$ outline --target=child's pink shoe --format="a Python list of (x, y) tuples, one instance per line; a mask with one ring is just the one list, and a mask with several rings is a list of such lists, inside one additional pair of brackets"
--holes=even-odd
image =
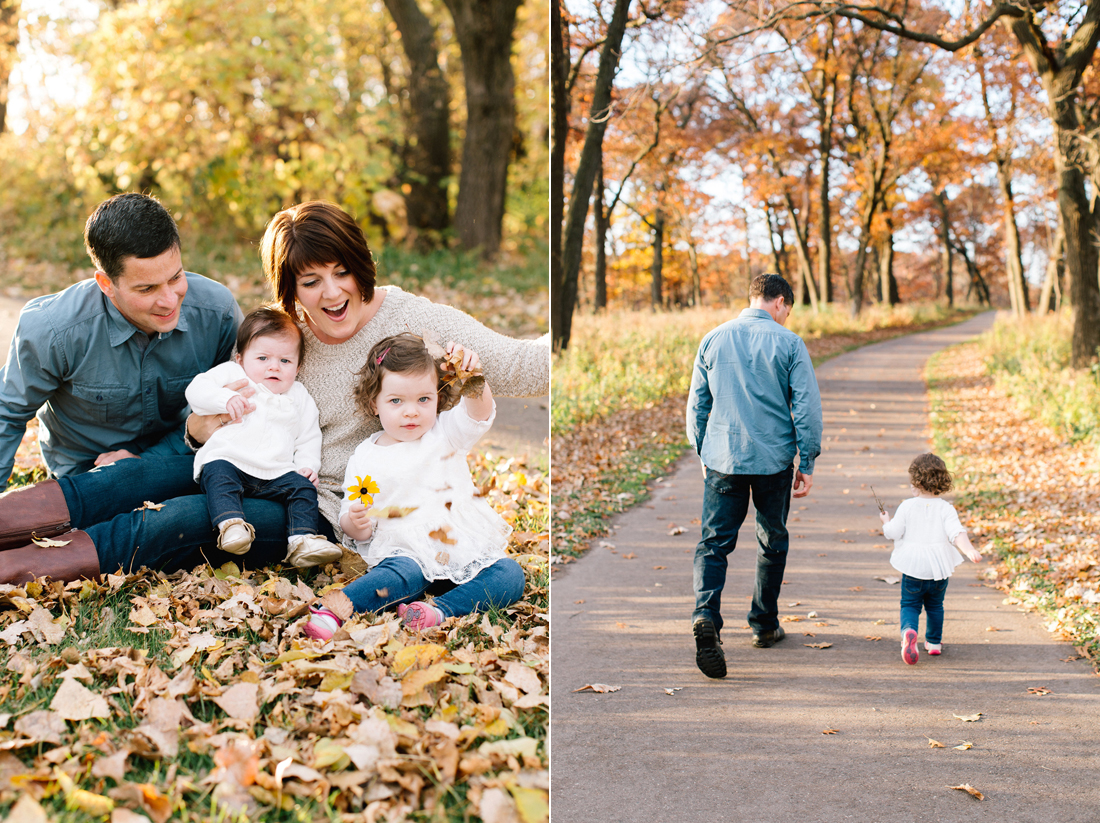
[(343, 622), (340, 618), (328, 609), (323, 607), (310, 607), (311, 618), (304, 628), (305, 634), (312, 638), (324, 641), (331, 640), (336, 631), (342, 626)]
[(902, 657), (905, 662), (910, 665), (917, 664), (919, 657), (919, 653), (917, 647), (917, 633), (914, 629), (909, 629), (904, 632), (902, 642)]
[(444, 617), (441, 611), (437, 608), (421, 601), (417, 601), (407, 605), (402, 604), (397, 607), (397, 612), (406, 627), (418, 631), (440, 625), (443, 621)]
[(941, 655), (942, 651), (942, 644), (934, 644), (926, 642), (925, 646), (926, 650), (929, 655), (936, 656)]

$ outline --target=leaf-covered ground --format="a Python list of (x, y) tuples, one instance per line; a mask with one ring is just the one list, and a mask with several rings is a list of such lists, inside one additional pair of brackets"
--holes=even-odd
[(981, 343), (968, 343), (941, 354), (928, 366), (933, 405), (933, 425), (937, 450), (949, 456), (949, 467), (958, 475), (958, 506), (968, 517), (967, 528), (984, 537), (983, 553), (992, 548), (998, 560), (990, 572), (990, 581), (1006, 592), (1006, 602), (1041, 612), (1050, 631), (1075, 644), (1097, 664), (1100, 659), (1100, 472), (1097, 468), (1096, 446), (1086, 441), (1072, 442), (1032, 417), (988, 374)]
[(111, 819), (113, 823), (216, 820), (482, 820), (488, 823), (535, 823), (548, 817), (548, 488), (544, 477), (510, 458), (491, 464), (473, 454), (470, 470), (496, 509), (516, 527), (509, 550), (528, 575), (524, 599), (503, 611), (457, 618), (424, 633), (406, 632), (393, 614), (355, 616), (327, 643), (311, 640), (302, 631), (310, 603), (348, 582), (335, 567), (301, 577), (294, 569), (243, 571), (232, 565), (167, 575), (151, 572), (80, 582), (0, 586), (0, 811), (14, 821)]
[[(553, 565), (567, 564), (582, 552), (593, 538), (606, 534), (608, 518), (646, 499), (650, 482), (663, 474), (683, 453), (686, 447), (684, 413), (687, 395), (675, 394), (659, 400), (644, 403), (641, 408), (622, 408), (553, 435), (551, 446), (551, 477), (553, 492)], [(835, 332), (806, 339), (809, 351), (816, 364), (857, 347), (965, 319), (970, 313), (959, 312), (937, 322), (878, 328), (869, 331)]]

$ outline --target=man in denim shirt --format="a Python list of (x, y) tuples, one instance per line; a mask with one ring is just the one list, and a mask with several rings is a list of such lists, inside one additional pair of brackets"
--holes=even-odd
[[(0, 380), (0, 477), (7, 481), (27, 422), (37, 413), (41, 425), (39, 443), (51, 476), (63, 478), (128, 457), (191, 454), (183, 442), (183, 426), (188, 410), (184, 391), (194, 376), (230, 358), (241, 313), (231, 293), (223, 285), (183, 270), (178, 232), (172, 216), (153, 197), (129, 192), (102, 202), (87, 221), (85, 232), (86, 247), (97, 270), (93, 279), (78, 282), (59, 293), (33, 299), (23, 309)], [(52, 484), (38, 484), (48, 503), (63, 504)]]
[[(747, 514), (750, 496), (756, 510), (757, 560), (756, 583), (748, 621), (754, 632), (753, 645), (764, 649), (783, 639), (786, 634), (778, 622), (778, 601), (789, 542), (786, 526), (793, 480), (793, 497), (805, 497), (812, 488), (814, 460), (820, 453), (822, 414), (820, 396), (811, 360), (802, 339), (783, 328), (795, 300), (790, 285), (779, 275), (760, 275), (750, 284), (750, 306), (737, 317), (709, 332), (701, 342), (695, 362), (687, 409), (687, 434), (701, 458), (705, 479), (701, 540), (695, 550), (693, 583), (696, 599), (693, 621), (697, 665), (707, 677), (722, 678), (727, 670), (719, 638), (722, 622), (720, 602), (726, 575), (728, 555), (734, 550), (738, 531)], [(800, 462), (796, 471), (793, 462), (797, 451)]]

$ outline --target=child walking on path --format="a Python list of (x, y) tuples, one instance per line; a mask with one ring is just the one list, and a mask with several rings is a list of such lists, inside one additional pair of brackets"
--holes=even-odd
[[(185, 393), (193, 411), (199, 414), (230, 414), (235, 424), (220, 427), (197, 453), (194, 465), (195, 477), (206, 495), (210, 518), (219, 533), (218, 548), (233, 554), (246, 554), (255, 538), (255, 528), (244, 520), (242, 497), (276, 500), (286, 505), (288, 526), (288, 562), (301, 569), (340, 559), (343, 550), (318, 534), (319, 516), (316, 487), (322, 441), (317, 407), (304, 386), (295, 380), (303, 351), (301, 331), (290, 316), (275, 308), (261, 308), (246, 316), (238, 331), (235, 358), (193, 378)], [(255, 389), (255, 410), (247, 413), (248, 400), (226, 386), (242, 379)]]
[(913, 497), (900, 504), (894, 517), (885, 512), (880, 515), (884, 535), (896, 542), (890, 564), (902, 573), (900, 613), (902, 656), (906, 663), (912, 665), (918, 662), (917, 639), (920, 613), (923, 607), (926, 615), (925, 645), (929, 655), (940, 655), (942, 650), (943, 602), (951, 573), (962, 560), (960, 552), (975, 563), (983, 557), (972, 545), (954, 507), (938, 497), (952, 488), (953, 480), (942, 459), (929, 453), (918, 456), (908, 468)]
[[(504, 553), (512, 529), (475, 490), (466, 459), (467, 453), (490, 428), (497, 410), (487, 383), (479, 396), (458, 398), (455, 376), (430, 354), (422, 338), (408, 333), (382, 339), (370, 352), (355, 392), (360, 410), (379, 419), (383, 429), (360, 444), (348, 464), (345, 481), (349, 493), (342, 505), (339, 525), (365, 559), (370, 571), (343, 589), (356, 612), (378, 612), (395, 605), (406, 626), (417, 630), (437, 626), (446, 618), (513, 603), (522, 596), (525, 581), (522, 567)], [(305, 629), (306, 635), (327, 641), (344, 620), (328, 608), (316, 607)], [(478, 354), (448, 342), (445, 355), (463, 374), (479, 369)], [(450, 587), (430, 604), (420, 600), (434, 580)]]

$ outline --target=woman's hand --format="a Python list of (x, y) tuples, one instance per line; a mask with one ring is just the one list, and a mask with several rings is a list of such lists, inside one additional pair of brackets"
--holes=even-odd
[(367, 509), (360, 500), (352, 502), (348, 512), (340, 516), (340, 525), (345, 534), (358, 541), (364, 541), (369, 540), (373, 533), (374, 519), (368, 516)]
[(230, 413), (203, 415), (192, 413), (188, 418), (186, 424), (186, 431), (190, 438), (200, 445), (205, 444), (217, 429), (225, 425), (240, 422), (244, 416), (255, 410), (256, 406), (249, 400), (255, 393), (255, 389), (250, 386), (248, 379), (243, 379), (227, 384), (225, 388), (237, 392), (239, 396), (246, 401), (240, 417), (234, 419)]

